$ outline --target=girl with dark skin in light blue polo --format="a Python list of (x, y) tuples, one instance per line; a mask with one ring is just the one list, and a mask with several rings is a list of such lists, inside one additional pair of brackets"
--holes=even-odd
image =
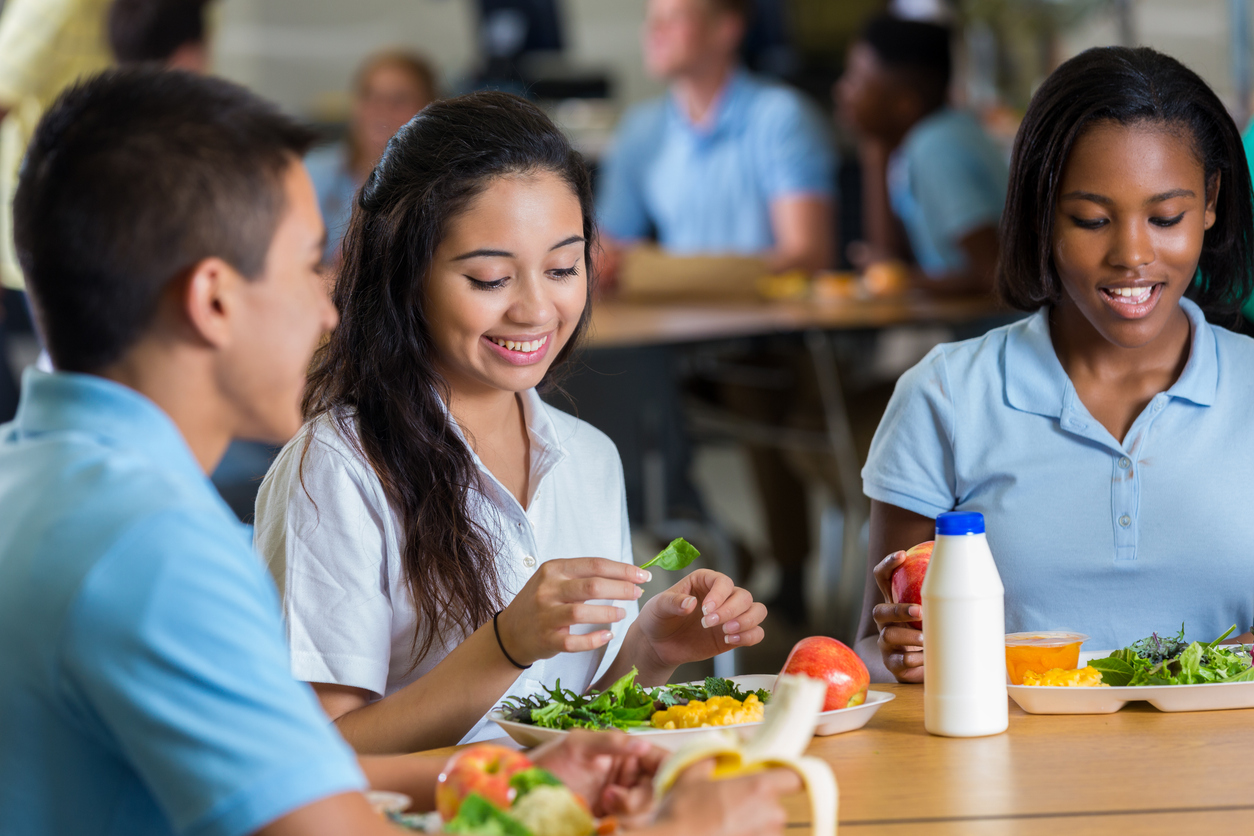
[(1252, 191), (1237, 128), (1206, 83), (1178, 62), (1151, 49), (1093, 49), (1062, 65), (1037, 92), (1015, 142), (997, 288), (1009, 305), (1036, 314), (978, 339), (939, 347), (902, 378), (873, 444), (863, 482), (871, 500), (871, 558), (859, 651), (900, 681), (922, 682), (924, 634), (907, 625), (922, 614), (919, 604), (891, 603), (889, 582), (907, 547), (932, 538), (936, 514), (952, 509), (982, 511), (1006, 590), (1007, 631), (1073, 629), (1092, 635), (1092, 649), (1115, 647), (1184, 622), (1190, 636), (1209, 640), (1233, 623), (1247, 629), (1254, 618), (1254, 572), (1240, 556), (1254, 531), (1242, 478), (1254, 465), (1246, 417), (1254, 407), (1254, 341), (1207, 323), (1203, 311), (1227, 323), (1251, 290)]

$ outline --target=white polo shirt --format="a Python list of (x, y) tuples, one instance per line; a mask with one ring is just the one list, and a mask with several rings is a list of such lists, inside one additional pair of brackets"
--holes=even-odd
[[(386, 696), (424, 676), (466, 636), (460, 632), (439, 637), (421, 663), (411, 671), (417, 614), (404, 579), (401, 555), (405, 536), (372, 468), (340, 433), (327, 415), (311, 421), (282, 451), (261, 485), (256, 506), (255, 541), (282, 594), (293, 676), (299, 680), (352, 686)], [(514, 598), (543, 562), (559, 558), (598, 557), (633, 562), (622, 467), (615, 444), (594, 427), (545, 404), (533, 389), (521, 395), (531, 446), (530, 501), (527, 510), (476, 458), (484, 493), (472, 492), (473, 513), (499, 546), (497, 565), (506, 601)], [(529, 694), (560, 679), (563, 687), (582, 692), (608, 668), (638, 610), (635, 602), (612, 602), (629, 613), (623, 621), (611, 626), (616, 638), (604, 649), (579, 653), (562, 653), (523, 672), (507, 694)], [(500, 727), (481, 720), (462, 742), (502, 736)], [(586, 625), (575, 632), (605, 629), (607, 625)], [(301, 465), (306, 437), (312, 434), (312, 441)]]
[(1085, 649), (1116, 649), (1154, 632), (1175, 634), (1183, 621), (1189, 639), (1209, 641), (1235, 623), (1239, 634), (1254, 621), (1254, 434), (1254, 340), (1209, 324), (1196, 304), (1186, 299), (1180, 303), (1191, 324), (1191, 354), (1177, 382), (1152, 398), (1122, 441), (1114, 438), (1085, 408), (1053, 349), (1046, 310), (973, 340), (939, 346), (901, 378), (875, 436), (863, 475), (866, 496), (932, 518), (948, 510), (977, 511), (985, 515), (989, 542), (1006, 590), (1006, 631), (1075, 630), (1092, 636)]

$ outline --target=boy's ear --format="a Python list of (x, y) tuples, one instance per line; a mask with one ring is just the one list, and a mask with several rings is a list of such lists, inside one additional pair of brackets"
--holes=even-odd
[(1221, 173), (1217, 171), (1207, 180), (1206, 187), (1206, 201), (1204, 215), (1204, 229), (1208, 230), (1215, 224), (1217, 217), (1217, 202), (1221, 184)]
[(231, 320), (240, 286), (246, 280), (229, 264), (216, 256), (199, 261), (192, 267), (182, 285), (180, 305), (188, 323), (201, 339), (216, 349), (228, 345), (232, 338)]

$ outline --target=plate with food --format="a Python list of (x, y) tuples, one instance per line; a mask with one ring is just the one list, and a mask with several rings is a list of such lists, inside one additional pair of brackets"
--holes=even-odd
[(1111, 653), (1083, 653), (1084, 667), (1023, 671), (1021, 684), (1008, 686), (1009, 695), (1026, 712), (1036, 714), (1112, 714), (1131, 701), (1146, 701), (1163, 712), (1176, 712), (1254, 708), (1254, 667), (1249, 646), (1219, 644), (1235, 631), (1235, 626), (1218, 639), (1208, 643), (1185, 641), (1183, 625), (1177, 636), (1161, 636), (1157, 633)]
[[(582, 695), (557, 686), (527, 697), (510, 697), (488, 716), (521, 746), (535, 746), (566, 734), (573, 727), (597, 730), (618, 729), (632, 734), (649, 736), (652, 743), (672, 751), (687, 740), (716, 728), (734, 729), (744, 740), (761, 724), (777, 679), (776, 675), (745, 675), (647, 688), (636, 683), (634, 669), (604, 692)], [(815, 734), (823, 737), (863, 727), (883, 704), (895, 698), (891, 693), (869, 690), (861, 670), (851, 677), (839, 669), (829, 669), (827, 677), (808, 674), (828, 681), (828, 705), (844, 706), (820, 712)], [(837, 648), (827, 648), (826, 643), (840, 644), (822, 636), (799, 642), (784, 668), (785, 673), (808, 673), (800, 668), (811, 662), (823, 664), (823, 650), (835, 650), (833, 658), (844, 659)]]

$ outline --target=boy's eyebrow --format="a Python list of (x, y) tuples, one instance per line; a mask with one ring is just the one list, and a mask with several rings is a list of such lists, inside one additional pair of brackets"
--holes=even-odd
[[(1111, 205), (1114, 201), (1110, 198), (1102, 195), (1081, 190), (1076, 190), (1061, 196), (1060, 200), (1075, 199), (1087, 200), (1103, 205)], [(1145, 201), (1145, 205), (1153, 204), (1180, 197), (1195, 197), (1196, 193), (1188, 189), (1180, 188), (1154, 195)]]
[[(511, 258), (515, 257), (513, 253), (507, 251), (482, 248), (462, 254), (451, 259), (453, 261), (458, 261), (481, 257), (490, 257)], [(585, 239), (581, 235), (576, 235), (568, 238), (551, 247), (549, 251), (554, 251), (575, 243), (583, 242)]]

